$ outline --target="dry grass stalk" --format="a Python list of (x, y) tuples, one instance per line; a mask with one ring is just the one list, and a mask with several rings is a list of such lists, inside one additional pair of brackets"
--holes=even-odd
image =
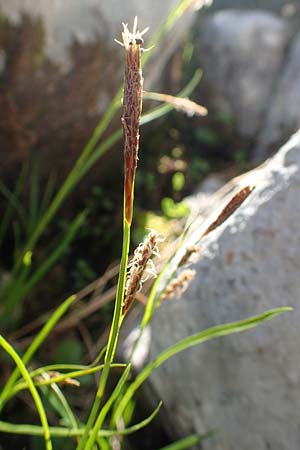
[(151, 259), (152, 255), (158, 255), (158, 249), (157, 245), (158, 237), (156, 233), (152, 231), (147, 237), (144, 242), (139, 245), (135, 251), (132, 259), (128, 266), (128, 273), (125, 288), (125, 295), (122, 310), (123, 316), (128, 311), (132, 304), (138, 291), (141, 289), (143, 282), (147, 280), (150, 277), (156, 277), (156, 273), (154, 265)]
[[(40, 383), (43, 384), (44, 381), (46, 381), (60, 377), (63, 374), (59, 372), (55, 371), (48, 371), (50, 372), (45, 372), (41, 375), (35, 377), (35, 380)], [(63, 380), (59, 381), (56, 381), (56, 383), (60, 383), (66, 385), (77, 387), (80, 387), (80, 383), (78, 380), (71, 378), (68, 377)]]
[(206, 116), (208, 112), (206, 108), (187, 98), (183, 98), (170, 95), (166, 94), (151, 92), (144, 92), (144, 96), (149, 99), (156, 100), (163, 102), (169, 103), (177, 110), (185, 113), (190, 116), (197, 115), (202, 116)]
[(205, 237), (211, 232), (224, 223), (239, 207), (247, 198), (256, 186), (247, 186), (238, 192), (229, 202), (222, 211), (217, 218), (205, 231), (202, 235), (201, 238)]
[(199, 257), (199, 253), (200, 249), (198, 246), (192, 246), (187, 248), (178, 265), (178, 267), (182, 267), (198, 261)]
[(186, 269), (180, 272), (179, 275), (170, 282), (165, 291), (161, 297), (161, 301), (165, 301), (167, 299), (176, 297), (177, 298), (178, 298), (185, 292), (188, 287), (190, 283), (194, 278), (196, 274), (196, 270)]

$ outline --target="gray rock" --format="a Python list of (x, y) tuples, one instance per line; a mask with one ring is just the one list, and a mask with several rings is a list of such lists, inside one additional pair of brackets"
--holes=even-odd
[[(149, 401), (163, 400), (165, 411), (163, 418), (165, 427), (175, 436), (196, 432), (202, 433), (217, 428), (217, 434), (203, 443), (203, 450), (281, 450), (285, 449), (296, 450), (300, 448), (300, 368), (299, 357), (300, 339), (299, 326), (300, 276), (300, 131), (269, 162), (243, 179), (243, 186), (255, 181), (257, 186), (253, 193), (228, 221), (212, 233), (203, 244), (206, 249), (200, 261), (196, 264), (197, 276), (193, 283), (181, 299), (164, 302), (154, 318), (151, 327), (152, 344), (151, 349), (151, 359), (167, 347), (182, 338), (214, 325), (241, 319), (278, 306), (289, 305), (294, 307), (294, 311), (283, 315), (253, 330), (216, 340), (181, 353), (155, 371), (150, 378), (150, 390)], [(189, 243), (196, 241), (202, 229), (196, 226)]]
[[(121, 2), (117, 0), (63, 0), (56, 0), (52, 2), (45, 0), (35, 1), (37, 0), (12, 0), (8, 2), (4, 0), (0, 0), (0, 13), (15, 23), (19, 23), (25, 14), (32, 18), (41, 18), (45, 29), (46, 37), (46, 54), (52, 61), (57, 63), (67, 71), (72, 65), (70, 54), (70, 47), (74, 39), (82, 45), (88, 45), (103, 40), (103, 45), (115, 49), (116, 45), (114, 38), (120, 39), (122, 22), (128, 23), (131, 27), (134, 17), (138, 15), (140, 31), (147, 26), (151, 28), (147, 36), (147, 42), (178, 2), (174, 0), (168, 0), (163, 2), (146, 0), (140, 1)], [(173, 39), (157, 53), (164, 62), (179, 42), (190, 23), (195, 18), (195, 14), (190, 13), (172, 29)]]
[(213, 10), (225, 9), (230, 8), (249, 9), (262, 9), (284, 14), (287, 15), (291, 15), (299, 10), (300, 6), (300, 1), (298, 0), (250, 0), (214, 0), (212, 7)]
[(208, 108), (222, 113), (232, 118), (235, 130), (242, 137), (254, 137), (260, 128), (262, 119), (271, 96), (274, 83), (283, 60), (284, 52), (290, 36), (288, 24), (285, 20), (271, 13), (259, 11), (224, 10), (207, 17), (199, 34), (200, 51), (199, 62), (204, 70), (203, 87), (207, 92)]
[[(132, 30), (134, 15), (138, 15), (138, 30), (150, 25), (150, 29), (145, 38), (145, 47), (172, 10), (178, 4), (177, 0), (155, 1), (150, 0), (121, 2), (117, 0), (39, 0), (10, 0), (0, 0), (0, 28), (1, 34), (0, 69), (2, 88), (0, 94), (0, 122), (6, 125), (0, 129), (1, 155), (0, 174), (10, 180), (24, 160), (29, 160), (36, 153), (42, 161), (41, 173), (49, 173), (49, 168), (54, 167), (62, 180), (89, 139), (102, 114), (106, 112), (123, 79), (124, 51), (114, 42), (114, 38), (121, 39), (122, 22), (127, 22)], [(181, 41), (182, 36), (197, 16), (195, 11), (189, 10), (169, 31), (169, 35), (165, 36), (152, 51), (150, 63), (145, 71), (145, 89), (159, 89), (163, 79), (161, 75), (171, 54)], [(110, 176), (111, 171), (108, 165), (115, 166), (122, 163), (116, 151), (107, 158), (107, 163), (103, 164), (103, 176)], [(119, 115), (115, 119), (115, 126), (120, 124)]]
[(300, 32), (293, 40), (288, 54), (285, 61), (284, 66), (279, 79), (269, 107), (267, 117), (263, 125), (254, 154), (254, 159), (258, 160), (262, 160), (279, 145), (283, 143), (291, 133), (295, 132), (300, 126), (300, 91), (299, 87), (300, 83)]

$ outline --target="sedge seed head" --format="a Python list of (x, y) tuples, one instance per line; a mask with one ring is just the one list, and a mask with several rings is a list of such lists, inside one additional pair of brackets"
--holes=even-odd
[(137, 30), (137, 19), (135, 17), (132, 32), (129, 31), (128, 25), (123, 23), (123, 29), (122, 36), (123, 42), (117, 41), (125, 50), (126, 58), (125, 63), (124, 86), (123, 104), (121, 121), (122, 121), (124, 141), (124, 177), (125, 211), (125, 218), (129, 225), (131, 224), (133, 212), (133, 193), (135, 176), (138, 158), (139, 140), (139, 126), (141, 117), (142, 105), (143, 81), (141, 63), (141, 44), (144, 42), (142, 37), (148, 29), (145, 29), (141, 32)]

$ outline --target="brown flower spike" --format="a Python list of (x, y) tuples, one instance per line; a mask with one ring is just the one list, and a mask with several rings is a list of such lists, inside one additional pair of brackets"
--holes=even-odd
[(126, 221), (131, 225), (133, 210), (133, 195), (134, 181), (137, 164), (139, 143), (139, 126), (142, 108), (142, 103), (143, 81), (141, 66), (141, 45), (143, 41), (142, 35), (148, 31), (148, 27), (141, 32), (137, 31), (137, 18), (135, 17), (133, 28), (133, 32), (129, 32), (127, 24), (123, 24), (124, 30), (122, 34), (123, 43), (116, 41), (123, 46), (126, 52), (126, 58), (124, 82), (123, 108), (122, 113), (122, 120), (124, 139), (124, 169), (125, 217)]
[(162, 295), (160, 301), (161, 299), (161, 302), (166, 300), (167, 299), (176, 297), (179, 298), (187, 289), (192, 280), (195, 278), (196, 272), (195, 270), (187, 269), (185, 269), (180, 272), (177, 277), (172, 280), (167, 287), (165, 291)]
[(255, 186), (247, 186), (241, 190), (235, 195), (233, 197), (221, 212), (217, 218), (204, 232), (201, 237), (202, 238), (206, 236), (225, 222), (239, 207), (247, 198), (251, 193), (254, 190)]

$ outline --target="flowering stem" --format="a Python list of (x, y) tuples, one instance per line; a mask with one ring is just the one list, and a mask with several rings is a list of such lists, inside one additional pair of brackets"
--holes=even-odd
[(135, 19), (132, 33), (128, 30), (127, 25), (123, 24), (124, 30), (122, 34), (123, 39), (123, 43), (119, 43), (125, 48), (126, 54), (126, 59), (123, 104), (122, 120), (124, 141), (124, 197), (123, 236), (122, 253), (116, 298), (112, 323), (104, 363), (104, 367), (101, 376), (96, 396), (85, 429), (85, 431), (77, 447), (77, 450), (92, 450), (96, 438), (99, 430), (102, 424), (102, 420), (98, 420), (101, 402), (105, 390), (111, 367), (114, 357), (118, 339), (119, 331), (122, 321), (122, 308), (124, 297), (125, 286), (130, 240), (130, 230), (133, 213), (133, 200), (135, 176), (138, 156), (139, 138), (139, 128), (142, 106), (142, 86), (143, 82), (140, 59), (141, 55), (141, 50), (140, 45), (143, 41), (141, 37), (144, 32), (140, 33), (136, 30), (137, 24), (137, 20)]
[(103, 371), (100, 380), (98, 389), (92, 409), (83, 435), (77, 450), (87, 450), (93, 448), (94, 440), (94, 436), (98, 436), (96, 435), (102, 424), (98, 420), (97, 427), (97, 432), (93, 428), (93, 432), (88, 439), (88, 437), (98, 415), (101, 402), (103, 396), (114, 356), (118, 338), (119, 331), (122, 319), (121, 314), (124, 295), (124, 290), (128, 257), (130, 238), (130, 226), (126, 220), (124, 220), (122, 256), (120, 266), (120, 270), (113, 319), (106, 352)]

